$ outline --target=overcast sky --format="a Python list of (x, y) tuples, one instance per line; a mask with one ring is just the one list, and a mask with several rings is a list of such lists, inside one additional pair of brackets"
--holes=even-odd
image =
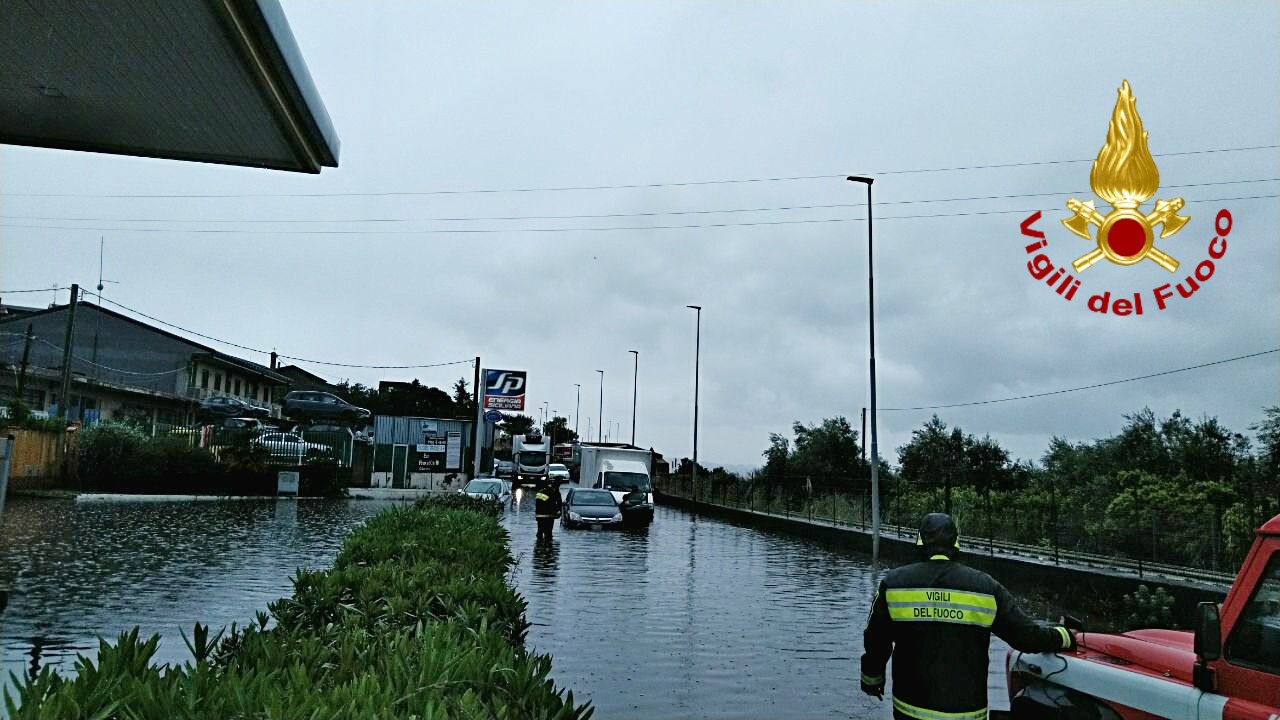
[[(1280, 347), (1279, 183), (1280, 167), (1280, 6), (1276, 3), (788, 3), (285, 3), (289, 22), (341, 140), (340, 166), (319, 176), (4, 146), (0, 157), (0, 222), (85, 227), (81, 230), (0, 228), (0, 289), (97, 283), (99, 235), (106, 238), (107, 297), (166, 320), (235, 342), (304, 357), (363, 364), (420, 364), (482, 357), (484, 366), (528, 370), (530, 407), (573, 413), (576, 383), (582, 383), (582, 431), (597, 414), (599, 369), (604, 369), (604, 415), (630, 437), (632, 349), (640, 351), (637, 443), (684, 457), (691, 449), (695, 318), (687, 304), (703, 305), (700, 459), (755, 466), (771, 432), (842, 413), (855, 423), (868, 398), (866, 222), (755, 223), (862, 218), (863, 189), (841, 179), (848, 173), (875, 174), (878, 399), (884, 409), (974, 401), (1080, 386)], [(1053, 261), (1063, 266), (1092, 247), (1060, 226), (1068, 197), (1091, 199), (1088, 162), (1101, 147), (1119, 84), (1130, 80), (1162, 177), (1158, 198), (1185, 197), (1192, 222), (1157, 246), (1184, 263), (1174, 276), (1149, 261), (1128, 268), (1103, 262), (1081, 274), (1082, 294), (1068, 303), (1029, 276), (1018, 222), (1039, 208)], [(1214, 416), (1241, 432), (1280, 400), (1280, 353), (1212, 368), (1044, 399), (938, 411), (945, 421), (997, 438), (1017, 456), (1038, 459), (1051, 435), (1084, 441), (1114, 433), (1136, 408)], [(1235, 218), (1226, 253), (1196, 295), (1156, 312), (1150, 289), (1185, 277), (1207, 255), (1214, 214), (1225, 206)], [(287, 193), (357, 193), (617, 185), (817, 175), (817, 179), (578, 191), (384, 196), (268, 197)], [(409, 371), (343, 370), (310, 365), (320, 375), (363, 382), (414, 377), (445, 388), (470, 367)], [(1084, 294), (1105, 290), (1146, 295), (1142, 318), (1089, 313)], [(889, 459), (930, 412), (880, 412), (881, 449)], [(261, 198), (32, 198), (18, 193), (262, 193)], [(528, 233), (528, 229), (716, 225), (728, 227)], [(640, 214), (626, 217), (452, 221), (431, 218)], [(50, 294), (3, 296), (5, 302), (48, 304)], [(1023, 166), (909, 173), (895, 171), (1048, 162)], [(717, 211), (841, 204), (853, 207), (713, 213)], [(1165, 154), (1259, 146), (1270, 148), (1161, 157)], [(104, 220), (15, 221), (26, 216)], [(338, 222), (374, 217), (414, 222)]]

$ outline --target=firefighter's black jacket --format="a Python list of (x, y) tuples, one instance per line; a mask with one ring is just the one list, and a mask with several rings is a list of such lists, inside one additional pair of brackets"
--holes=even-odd
[(884, 578), (875, 598), (864, 634), (864, 654), (861, 661), (862, 686), (883, 686), (887, 662), (892, 654), (894, 717), (921, 720), (981, 720), (987, 717), (987, 682), (989, 641), (992, 631), (1017, 650), (1036, 653), (1063, 650), (1072, 646), (1072, 637), (1064, 627), (1040, 625), (1019, 611), (1010, 593), (990, 576), (939, 554), (928, 560), (891, 570)]
[(558, 488), (546, 487), (541, 487), (537, 489), (535, 496), (535, 517), (557, 517), (561, 511), (562, 501)]

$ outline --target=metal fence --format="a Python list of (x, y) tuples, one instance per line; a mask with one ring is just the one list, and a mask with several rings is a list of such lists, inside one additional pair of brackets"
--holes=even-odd
[[(1220, 520), (1200, 512), (1193, 519), (1153, 518), (1143, 526), (1115, 527), (1100, 519), (1080, 519), (1030, 495), (1012, 504), (1007, 496), (955, 492), (951, 512), (961, 530), (965, 552), (1028, 556), (1048, 562), (1125, 570), (1141, 576), (1156, 574), (1229, 585), (1251, 539), (1225, 535)], [(867, 530), (871, 527), (870, 492), (837, 492), (802, 484), (800, 491), (747, 483), (716, 483), (699, 477), (696, 489), (688, 476), (674, 476), (656, 481), (658, 492), (721, 506)], [(891, 485), (881, 496), (881, 533), (906, 539), (914, 539), (922, 515), (945, 509), (941, 491), (900, 488), (895, 492)]]
[(165, 438), (207, 450), (221, 462), (251, 461), (276, 466), (296, 466), (318, 461), (331, 461), (344, 468), (352, 465), (356, 444), (367, 441), (357, 438), (351, 431), (330, 429), (314, 430), (304, 427), (292, 428), (229, 428), (215, 425), (189, 426), (160, 423), (139, 424), (140, 429), (155, 438)]

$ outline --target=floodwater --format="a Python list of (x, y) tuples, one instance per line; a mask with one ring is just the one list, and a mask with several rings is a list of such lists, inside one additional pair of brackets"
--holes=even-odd
[(113, 641), (120, 633), (138, 625), (143, 638), (157, 632), (163, 636), (154, 660), (159, 663), (181, 663), (192, 659), (179, 632), (201, 622), (216, 629), (234, 622), (243, 625), (273, 600), (292, 594), (291, 579), (298, 567), (312, 569), (330, 566), (349, 530), (389, 504), (370, 501), (283, 500), (167, 502), (134, 500), (91, 502), (14, 497), (6, 503), (0, 535), (0, 587), (10, 591), (9, 607), (0, 616), (0, 672), (6, 686), (10, 671), (19, 675), (46, 665), (70, 672), (77, 654), (96, 656), (99, 635)]
[[(505, 516), (517, 565), (514, 581), (528, 602), (529, 646), (553, 657), (553, 678), (580, 698), (592, 700), (598, 718), (891, 718), (888, 700), (881, 702), (860, 693), (858, 682), (861, 636), (876, 581), (866, 556), (829, 550), (819, 544), (660, 506), (653, 524), (645, 530), (566, 530), (558, 526), (550, 546), (536, 544), (531, 500), (521, 496)], [(1006, 709), (1003, 643), (993, 637), (988, 684), (992, 708)]]
[[(557, 529), (553, 543), (535, 547), (531, 499), (520, 495), (505, 514), (517, 563), (511, 577), (528, 602), (529, 646), (552, 656), (555, 681), (596, 706), (596, 718), (889, 718), (889, 705), (861, 695), (857, 682), (862, 630), (875, 581), (865, 556), (834, 551), (812, 542), (659, 507), (653, 526), (642, 530), (605, 531)], [(24, 674), (34, 666), (50, 665), (69, 672), (77, 654), (95, 655), (98, 635), (110, 639), (134, 626), (163, 636), (155, 661), (175, 664), (191, 660), (179, 632), (198, 621), (215, 627), (248, 621), (271, 601), (291, 593), (294, 570), (329, 566), (350, 529), (390, 504), (376, 501), (95, 502), (10, 498), (0, 533), (0, 586), (10, 591), (10, 605), (0, 616), (0, 672)], [(993, 640), (989, 693), (993, 707), (1004, 708), (1003, 645)]]

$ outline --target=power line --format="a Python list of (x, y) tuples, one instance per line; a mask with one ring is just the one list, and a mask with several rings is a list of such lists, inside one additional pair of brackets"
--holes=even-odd
[[(168, 222), (220, 224), (373, 223), (452, 222), (625, 218), (643, 217), (768, 212), (864, 207), (865, 203), (847, 203), (675, 211), (658, 211), (622, 213), (440, 217), (407, 218), (403, 217), (342, 218), (334, 219), (292, 218), (280, 219), (266, 218), (244, 219), (212, 218), (124, 218), (0, 215), (0, 219), (75, 222), (128, 222), (149, 223)], [(1088, 194), (1087, 190), (1009, 194), (889, 201), (876, 202), (877, 206), (905, 205)], [(1280, 177), (1206, 182), (1162, 186), (1162, 189), (1173, 189), (1280, 181)]]
[[(681, 187), (730, 184), (744, 184), (845, 178), (850, 173), (842, 173), (751, 178), (600, 185), (470, 189), (414, 191), (307, 193), (282, 193), (174, 194), (104, 194), (82, 193), (0, 193), (0, 196), (17, 197), (139, 198), (155, 199), (176, 198), (268, 198), (291, 197), (377, 197), (552, 192)], [(858, 174), (885, 176), (889, 175), (993, 169), (1092, 162), (1094, 158), (1036, 161), (929, 168), (865, 171)], [(1152, 154), (1156, 157), (1173, 157), (1272, 149), (1280, 146), (1273, 144)]]
[(1262, 356), (1280, 351), (1280, 347), (1268, 350), (1156, 373), (1082, 386), (1039, 393), (988, 400), (939, 405), (898, 408), (879, 408), (880, 411), (888, 412), (895, 411), (911, 411), (944, 409), (992, 404), (1044, 397), (1079, 391), (1099, 388), (1174, 374)]
[[(858, 222), (865, 220), (865, 216), (811, 219), (629, 226), (535, 228), (529, 227), (507, 228), (435, 228), (398, 230), (358, 229), (270, 230), (231, 228), (186, 228), (71, 226), (0, 223), (0, 227), (34, 229), (129, 233), (216, 234), (326, 235), (421, 235), (454, 234), (552, 233), (638, 231), (816, 224)], [(1032, 212), (1045, 208), (999, 210), (903, 215), (876, 216), (876, 221), (887, 220), (955, 217)], [(1280, 193), (1220, 198), (1187, 199), (1187, 203), (1206, 202), (1220, 202), (1280, 197)]]
[(0, 290), (0, 295), (9, 294), (44, 292), (53, 292), (71, 289), (68, 287), (48, 287), (44, 288), (23, 289), (9, 290)]
[[(182, 326), (160, 319), (129, 307), (88, 290), (82, 290), (85, 294), (90, 295), (117, 307), (155, 322), (207, 340), (255, 353), (270, 354), (271, 351), (244, 345), (198, 332)], [(281, 354), (277, 354), (278, 358), (327, 366), (366, 369), (421, 369), (473, 363), (472, 359), (427, 364), (405, 365), (371, 365), (325, 361)]]

